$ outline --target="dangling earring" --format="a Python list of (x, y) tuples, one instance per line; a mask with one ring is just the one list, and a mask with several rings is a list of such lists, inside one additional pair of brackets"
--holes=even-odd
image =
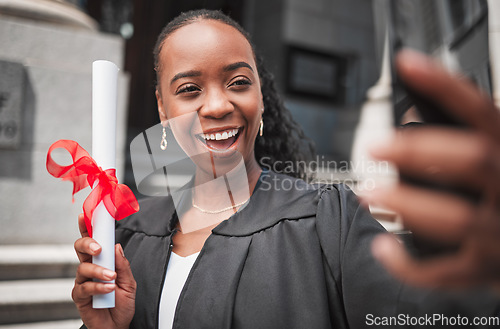
[(259, 135), (262, 136), (263, 136), (263, 129), (264, 127), (263, 120), (262, 118), (260, 122)]
[(162, 136), (160, 146), (161, 150), (166, 150), (167, 146), (166, 132), (166, 128), (164, 127), (163, 126), (162, 132)]

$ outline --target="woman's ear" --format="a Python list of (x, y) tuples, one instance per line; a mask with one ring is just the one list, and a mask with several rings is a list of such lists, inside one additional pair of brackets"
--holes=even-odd
[(157, 89), (155, 93), (156, 96), (158, 109), (159, 115), (160, 120), (162, 123), (167, 121), (168, 120), (164, 106), (161, 96), (160, 92)]

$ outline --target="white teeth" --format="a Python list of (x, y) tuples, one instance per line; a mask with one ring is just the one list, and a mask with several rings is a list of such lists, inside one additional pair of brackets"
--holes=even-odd
[(234, 129), (226, 131), (225, 131), (221, 133), (220, 132), (213, 134), (201, 134), (201, 138), (202, 137), (206, 140), (224, 140), (230, 138), (234, 136), (238, 133), (239, 129)]

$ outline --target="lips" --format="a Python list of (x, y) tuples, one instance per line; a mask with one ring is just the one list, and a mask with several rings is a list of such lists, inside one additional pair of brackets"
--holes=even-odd
[(216, 131), (212, 130), (213, 131), (202, 133), (197, 135), (198, 139), (204, 143), (208, 148), (214, 151), (224, 151), (228, 149), (238, 140), (240, 133), (241, 128), (232, 128), (228, 129), (220, 130)]

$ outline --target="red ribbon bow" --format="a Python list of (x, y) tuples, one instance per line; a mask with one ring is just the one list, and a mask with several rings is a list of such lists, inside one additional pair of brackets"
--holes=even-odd
[[(83, 207), (85, 223), (90, 237), (92, 237), (92, 227), (91, 220), (94, 211), (98, 204), (102, 201), (110, 215), (118, 221), (138, 211), (139, 207), (138, 203), (130, 188), (123, 184), (119, 184), (115, 174), (116, 170), (112, 169), (102, 170), (91, 156), (77, 142), (70, 140), (59, 140), (51, 145), (47, 154), (46, 166), (48, 171), (52, 176), (73, 182), (73, 192), (72, 194), (74, 202), (74, 194), (88, 186), (92, 187), (92, 191), (84, 202)], [(51, 152), (57, 148), (64, 148), (69, 152), (73, 160), (73, 164), (66, 166), (61, 166), (54, 161), (51, 156)], [(98, 181), (97, 186), (93, 187), (96, 181)]]

